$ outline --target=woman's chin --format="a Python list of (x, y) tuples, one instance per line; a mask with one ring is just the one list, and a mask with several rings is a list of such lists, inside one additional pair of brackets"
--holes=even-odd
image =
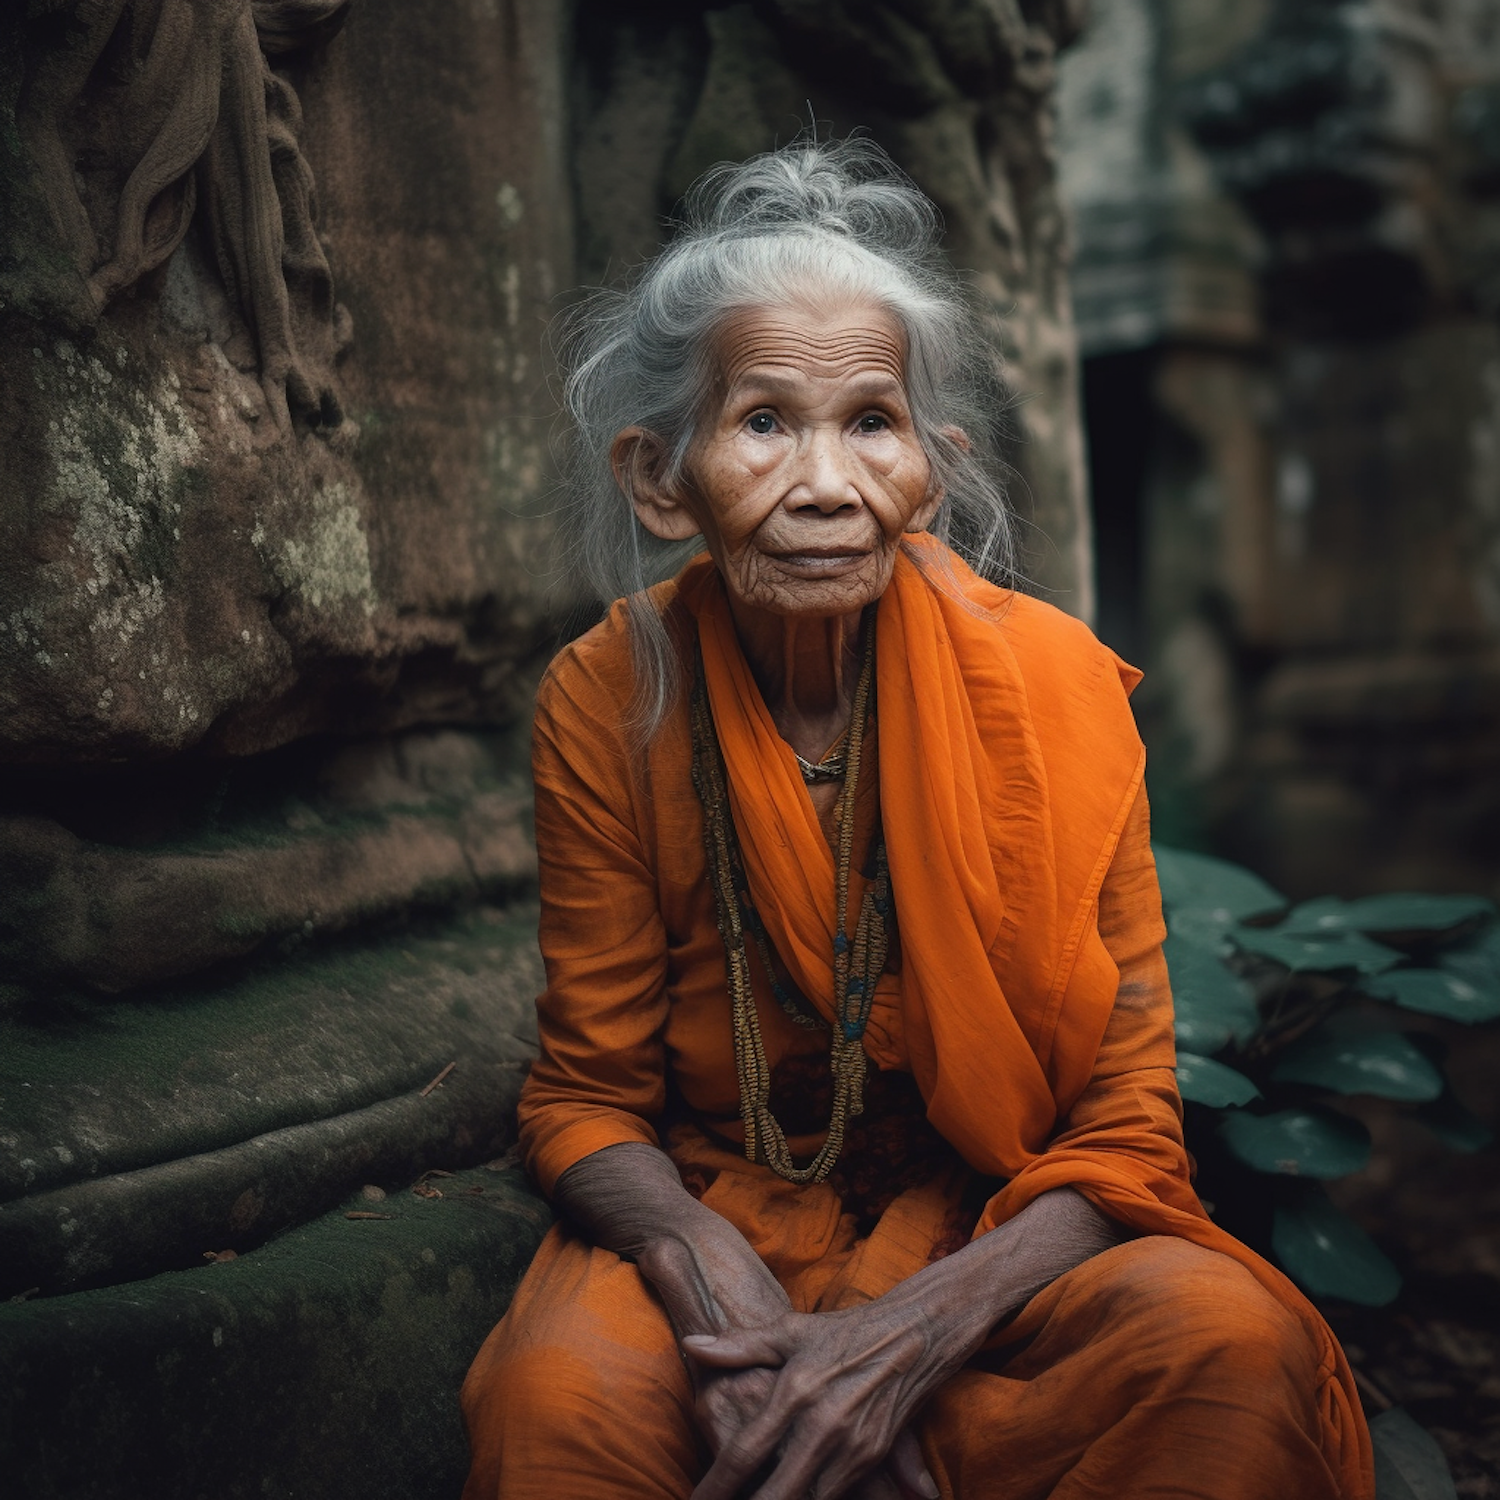
[(814, 618), (846, 615), (861, 610), (878, 598), (888, 584), (891, 571), (888, 560), (872, 554), (833, 559), (826, 557), (780, 557), (762, 571), (751, 589), (731, 589), (741, 604), (781, 616)]

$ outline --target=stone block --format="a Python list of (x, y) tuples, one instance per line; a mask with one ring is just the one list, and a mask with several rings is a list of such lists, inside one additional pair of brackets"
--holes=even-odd
[(461, 1489), (468, 1458), (456, 1396), (467, 1366), (502, 1313), (550, 1221), (550, 1212), (517, 1172), (478, 1169), (435, 1180), (440, 1197), (419, 1197), (404, 1187), (375, 1202), (357, 1193), (332, 1212), (249, 1253), (117, 1287), (0, 1305), (0, 1461), (7, 1492), (31, 1500), (120, 1500), (124, 1496), (163, 1495), (179, 1500), (355, 1500), (377, 1489), (407, 1500), (449, 1500)]

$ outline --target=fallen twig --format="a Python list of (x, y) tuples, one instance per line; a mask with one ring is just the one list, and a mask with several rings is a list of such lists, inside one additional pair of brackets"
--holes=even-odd
[(351, 1220), (389, 1220), (394, 1217), (390, 1214), (368, 1211), (350, 1211), (345, 1213), (345, 1218)]
[(1381, 1411), (1390, 1410), (1395, 1404), (1392, 1399), (1386, 1395), (1374, 1381), (1356, 1366), (1351, 1364), (1351, 1368), (1357, 1388)]
[(424, 1087), (419, 1092), (419, 1097), (427, 1097), (436, 1089), (441, 1086), (456, 1067), (456, 1060), (450, 1062)]

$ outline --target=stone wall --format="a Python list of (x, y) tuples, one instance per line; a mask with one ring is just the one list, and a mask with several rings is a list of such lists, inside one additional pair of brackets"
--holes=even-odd
[[(527, 706), (541, 665), (599, 606), (573, 593), (553, 528), (553, 389), (543, 332), (573, 287), (616, 276), (658, 246), (673, 200), (704, 165), (769, 147), (804, 128), (869, 128), (945, 210), (952, 256), (975, 277), (1013, 387), (1017, 494), (1035, 501), (1034, 576), (1069, 608), (1088, 614), (1091, 582), (1072, 328), (1050, 138), (1053, 57), (1079, 24), (1065, 0), (1009, 0), (933, 11), (903, 3), (555, 4), (548, 0), (34, 0), (0, 10), (0, 1387), (2, 1463), (36, 1495), (97, 1493), (63, 1368), (112, 1371), (85, 1404), (96, 1432), (131, 1433), (131, 1464), (170, 1448), (206, 1493), (298, 1493), (297, 1443), (269, 1443), (249, 1479), (225, 1471), (235, 1401), (308, 1407), (263, 1388), (280, 1333), (354, 1360), (334, 1395), (349, 1415), (303, 1434), (354, 1485), (381, 1454), (398, 1492), (461, 1464), (450, 1388), (547, 1222), (503, 1157), (532, 1039), (530, 1001), (540, 983), (526, 769)], [(441, 1438), (415, 1426), (436, 1399), (420, 1380), (413, 1287), (447, 1327)], [(294, 1292), (299, 1255), (324, 1256), (349, 1253), (349, 1294), (324, 1319)], [(419, 1209), (458, 1193), (425, 1169), (471, 1170), (461, 1191), (495, 1214)]]
[[(1164, 836), (1212, 844), (1249, 861), (1295, 894), (1402, 887), (1500, 889), (1500, 364), (1495, 295), (1500, 9), (1484, 0), (1344, 5), (1131, 0), (1064, 65), (1064, 187), (1078, 202), (1080, 321), (1091, 410), (1104, 625), (1151, 669), (1137, 702), (1153, 755), (1153, 791)], [(1128, 167), (1107, 180), (1088, 168), (1095, 140), (1118, 134), (1139, 143)], [(1128, 18), (1135, 49), (1104, 50)]]

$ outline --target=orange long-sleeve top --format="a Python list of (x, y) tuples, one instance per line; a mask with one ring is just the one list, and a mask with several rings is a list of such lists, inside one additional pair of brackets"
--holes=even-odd
[[(1171, 1000), (1143, 780), (1144, 756), (1125, 699), (1138, 676), (1059, 610), (983, 583), (930, 537), (908, 541), (876, 614), (876, 729), (855, 807), (856, 841), (879, 820), (889, 860), (897, 945), (875, 995), (863, 1048), (884, 1076), (910, 1073), (929, 1127), (993, 1192), (971, 1229), (981, 1235), (1051, 1189), (1070, 1185), (1136, 1233), (1175, 1235), (1235, 1258), (1301, 1320), (1319, 1354), (1318, 1394), (1325, 1454), (1352, 1498), (1372, 1494), (1370, 1443), (1347, 1361), (1321, 1318), (1284, 1276), (1212, 1223), (1192, 1189), (1175, 1079)], [(737, 643), (722, 582), (704, 557), (654, 594), (685, 661), (675, 709), (644, 747), (628, 729), (635, 678), (624, 606), (558, 656), (538, 693), (533, 762), (547, 988), (538, 1003), (541, 1050), (519, 1102), (526, 1163), (546, 1192), (575, 1161), (617, 1142), (664, 1144), (659, 1128), (688, 1118), (717, 1138), (742, 1139), (725, 955), (706, 867), (703, 816), (693, 784), (687, 662), (700, 656), (749, 888), (786, 978), (830, 1021), (833, 861), (790, 749), (780, 738)], [(754, 957), (756, 1011), (771, 1073), (828, 1049), (827, 1031), (798, 1028), (779, 1007)], [(753, 1201), (783, 1199), (789, 1186), (761, 1166), (742, 1173)], [(788, 1136), (794, 1155), (812, 1154), (817, 1133)], [(856, 908), (864, 884), (856, 871), (849, 892)]]
[[(522, 1144), (529, 1168), (547, 1192), (569, 1166), (595, 1150), (629, 1140), (661, 1145), (657, 1127), (672, 1104), (740, 1141), (739, 1093), (727, 997), (727, 965), (706, 867), (702, 810), (691, 780), (692, 746), (684, 698), (645, 748), (634, 743), (628, 724), (633, 686), (630, 641), (622, 605), (561, 653), (546, 674), (537, 700), (533, 757), (542, 906), (540, 941), (549, 982), (538, 1004), (541, 1050), (521, 1099)], [(1190, 1197), (1173, 1066), (1172, 1013), (1145, 795), (1138, 781), (1097, 898), (1097, 932), (1121, 978), (1089, 1078), (1051, 1139), (1050, 1150), (1150, 1151), (1162, 1176), (1177, 1179)], [(911, 1071), (897, 957), (876, 990), (865, 1038), (866, 1053), (881, 1070)], [(783, 1013), (755, 959), (757, 1014), (772, 1072), (789, 1059), (828, 1051), (827, 1033), (798, 1027)], [(1015, 604), (1069, 633), (1082, 629), (1045, 605), (1019, 599)], [(879, 796), (875, 762), (866, 766), (860, 803), (866, 823)], [(897, 890), (896, 951), (899, 956), (902, 902)], [(805, 1136), (791, 1143), (800, 1153), (818, 1144)]]

